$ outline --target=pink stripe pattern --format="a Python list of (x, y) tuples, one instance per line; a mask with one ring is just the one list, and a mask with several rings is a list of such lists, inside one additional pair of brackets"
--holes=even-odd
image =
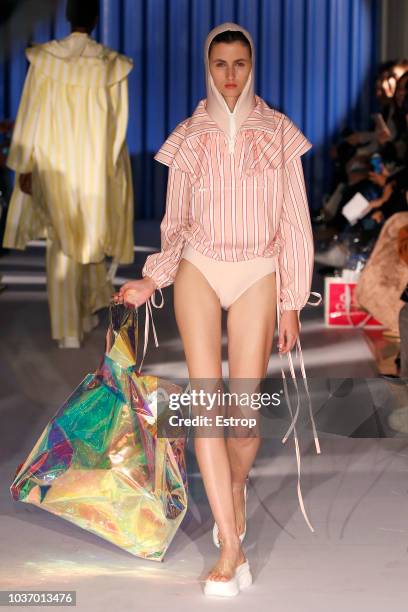
[(184, 245), (188, 243), (204, 255), (223, 261), (239, 261), (261, 256), (277, 258), (281, 280), (280, 287), (280, 310), (301, 310), (309, 299), (313, 267), (313, 239), (301, 157), (313, 146), (292, 121), (284, 114), (268, 106), (260, 97), (256, 96), (256, 105), (237, 133), (233, 148), (229, 146), (227, 137), (207, 113), (204, 99), (199, 103), (192, 116), (179, 124), (156, 154), (155, 159), (169, 167), (166, 208), (161, 225), (161, 251), (148, 256), (141, 275), (151, 277), (160, 289), (174, 282)]

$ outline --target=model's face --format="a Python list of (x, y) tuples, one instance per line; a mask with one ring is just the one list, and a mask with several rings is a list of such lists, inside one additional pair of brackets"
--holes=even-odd
[(232, 43), (218, 43), (213, 46), (209, 58), (209, 68), (215, 85), (218, 91), (227, 99), (237, 99), (243, 90), (248, 79), (252, 66), (250, 50), (246, 45), (240, 42), (234, 42)]

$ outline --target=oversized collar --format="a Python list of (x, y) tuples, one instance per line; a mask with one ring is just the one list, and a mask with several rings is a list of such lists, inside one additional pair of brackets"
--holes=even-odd
[[(278, 127), (283, 119), (284, 115), (278, 111), (269, 107), (263, 99), (256, 95), (256, 104), (251, 113), (243, 123), (239, 131), (244, 130), (259, 130), (271, 134), (275, 134)], [(198, 104), (192, 115), (186, 123), (185, 128), (185, 138), (188, 139), (205, 133), (218, 132), (222, 131), (209, 115), (205, 107), (206, 100), (202, 99)]]
[[(268, 106), (262, 98), (256, 96), (256, 105), (239, 130), (245, 130), (242, 176), (251, 176), (262, 172), (268, 167), (278, 169), (296, 157), (304, 154), (313, 146), (297, 126), (284, 114)], [(192, 116), (179, 124), (166, 140), (153, 158), (165, 165), (189, 174), (192, 181), (196, 181), (199, 177), (208, 172), (209, 156), (205, 153), (207, 143), (200, 143), (200, 135), (214, 133), (218, 135), (223, 133), (221, 129), (210, 117), (205, 108), (205, 100), (201, 100)]]

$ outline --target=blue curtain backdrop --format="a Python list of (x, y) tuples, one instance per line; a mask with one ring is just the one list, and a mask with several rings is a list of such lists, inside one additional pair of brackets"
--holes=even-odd
[[(317, 209), (328, 183), (331, 166), (328, 151), (340, 130), (346, 126), (366, 129), (370, 124), (370, 114), (374, 109), (373, 84), (379, 56), (380, 0), (101, 0), (101, 16), (95, 35), (98, 40), (130, 56), (135, 64), (129, 80), (130, 110), (128, 140), (132, 161), (136, 200), (136, 217), (142, 219), (160, 219), (164, 213), (166, 169), (153, 160), (153, 155), (173, 128), (193, 111), (198, 101), (205, 96), (202, 50), (206, 35), (213, 26), (226, 21), (235, 21), (247, 28), (253, 36), (257, 52), (256, 91), (271, 105), (286, 113), (304, 132), (315, 146), (305, 159), (305, 172), (311, 208)], [(9, 57), (0, 63), (0, 112), (4, 117), (15, 117), (27, 66), (23, 50), (29, 41), (15, 38)], [(67, 35), (70, 31), (64, 17), (66, 2), (61, 2), (55, 16), (34, 26), (31, 41), (38, 42)]]

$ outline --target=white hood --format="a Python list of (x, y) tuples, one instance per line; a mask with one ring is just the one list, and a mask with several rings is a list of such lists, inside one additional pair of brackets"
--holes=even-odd
[[(204, 48), (204, 56), (206, 75), (207, 98), (206, 103), (206, 109), (209, 115), (226, 134), (229, 140), (230, 148), (233, 147), (236, 134), (240, 127), (250, 114), (256, 104), (254, 89), (255, 52), (253, 42), (250, 33), (237, 24), (228, 22), (218, 26), (211, 31), (207, 37)], [(243, 33), (250, 43), (252, 55), (252, 68), (245, 86), (238, 99), (233, 111), (230, 110), (223, 96), (217, 89), (215, 85), (209, 69), (209, 60), (208, 55), (210, 45), (215, 36), (226, 31), (238, 31)]]

